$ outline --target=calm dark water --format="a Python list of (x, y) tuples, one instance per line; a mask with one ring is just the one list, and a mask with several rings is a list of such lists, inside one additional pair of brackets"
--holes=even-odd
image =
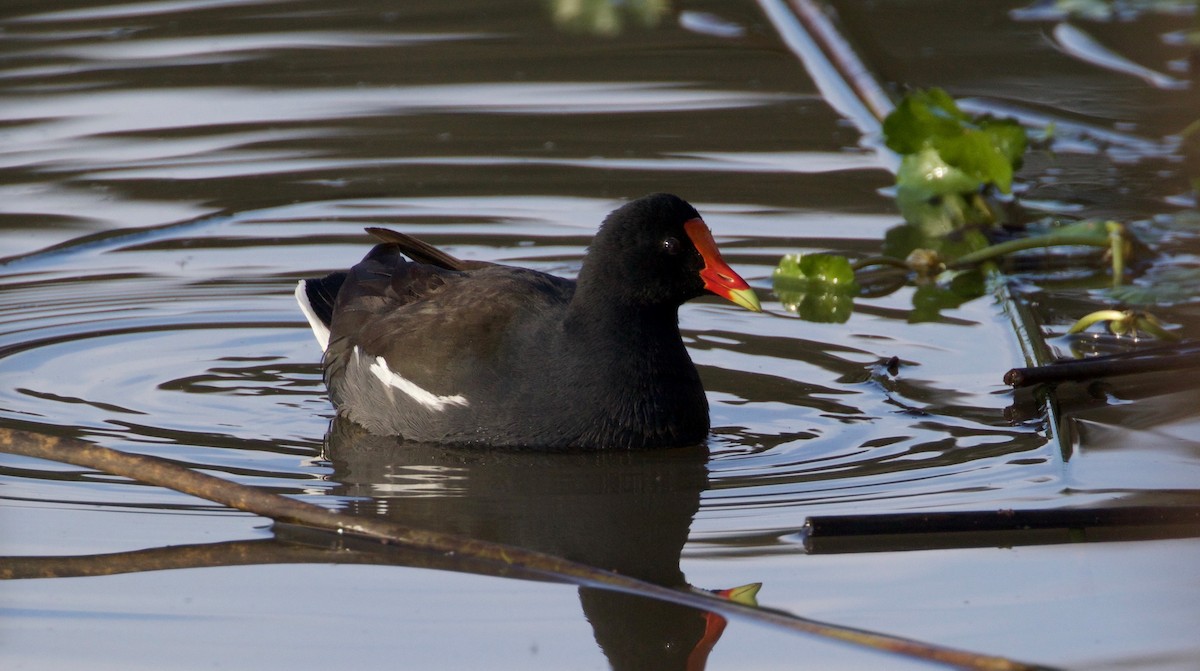
[[(867, 142), (827, 104), (757, 3), (684, 3), (647, 18), (617, 13), (623, 29), (602, 35), (556, 22), (549, 3), (224, 1), (8, 4), (0, 16), (0, 423), (80, 436), (126, 451), (159, 455), (239, 481), (327, 506), (533, 547), (665, 583), (721, 588), (762, 581), (761, 602), (810, 617), (1038, 662), (1094, 668), (1195, 668), (1199, 544), (1191, 540), (833, 555), (805, 554), (799, 529), (810, 514), (1056, 507), (1123, 502), (1194, 502), (1200, 471), (1194, 386), (1180, 385), (1160, 415), (1138, 415), (1129, 399), (1165, 395), (1157, 386), (1110, 389), (1074, 400), (1067, 455), (1041, 415), (1000, 383), (1005, 370), (1025, 362), (1005, 306), (989, 296), (946, 312), (938, 322), (909, 324), (912, 290), (862, 302), (847, 325), (815, 324), (790, 316), (769, 292), (771, 271), (782, 253), (828, 249), (870, 255), (899, 218), (884, 190), (893, 178)], [(368, 248), (363, 226), (390, 225), (467, 256), (573, 275), (598, 221), (624, 199), (663, 189), (689, 198), (705, 216), (731, 264), (759, 289), (769, 314), (756, 315), (712, 299), (685, 306), (680, 322), (710, 394), (714, 431), (707, 449), (631, 455), (518, 455), (417, 448), (400, 451), (334, 423), (321, 380), (318, 349), (291, 298), (295, 280), (352, 265)], [(408, 668), (677, 668), (704, 628), (699, 614), (572, 588), (427, 569), (332, 564), (291, 558), (233, 566), (0, 583), (0, 656), (6, 668), (289, 668), (371, 663)], [(952, 2), (875, 3), (841, 6), (845, 29), (884, 81), (944, 86), (973, 106), (1056, 120), (1064, 131), (1058, 154), (1033, 154), (1022, 176), (1032, 198), (1055, 210), (1136, 220), (1159, 237), (1188, 200), (1188, 169), (1171, 137), (1200, 110), (1194, 91), (1166, 90), (1054, 48), (1054, 21), (1015, 19), (1004, 2), (982, 9)], [(216, 564), (231, 564), (243, 541), (271, 544), (269, 522), (181, 495), (59, 465), (0, 454), (0, 549), (4, 555), (95, 555), (207, 544)], [(733, 622), (711, 654), (709, 668), (906, 668), (907, 662)], [(1186, 52), (1158, 40), (1191, 20), (1178, 15), (1079, 26), (1178, 78)], [(1164, 248), (1182, 260), (1198, 250), (1190, 233), (1173, 233)], [(1061, 331), (1053, 304), (1043, 317), (1052, 336)], [(1185, 304), (1171, 314), (1178, 324), (1197, 320)], [(1094, 282), (1060, 300), (1088, 299)], [(896, 376), (881, 364), (893, 356), (904, 362)]]

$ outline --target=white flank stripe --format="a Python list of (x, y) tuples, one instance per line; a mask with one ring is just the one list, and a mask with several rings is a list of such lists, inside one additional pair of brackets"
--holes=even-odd
[[(468, 401), (463, 395), (445, 396), (439, 396), (424, 389), (391, 370), (383, 357), (376, 357), (369, 369), (378, 379), (390, 388), (396, 389), (406, 394), (425, 407), (435, 411), (444, 411), (449, 405), (462, 406), (468, 406)], [(356, 345), (354, 353), (356, 359), (360, 354)]]
[(295, 291), (295, 297), (304, 315), (309, 323), (320, 346), (323, 352), (327, 349), (330, 335), (329, 329), (320, 319), (312, 308), (306, 292), (306, 280), (300, 280)]

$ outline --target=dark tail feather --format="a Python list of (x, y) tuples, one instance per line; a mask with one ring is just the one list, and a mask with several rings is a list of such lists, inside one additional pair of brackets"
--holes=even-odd
[(347, 272), (336, 272), (319, 279), (309, 279), (305, 281), (305, 293), (311, 308), (316, 316), (327, 326), (331, 325), (333, 311), (337, 296), (347, 276)]
[(374, 237), (384, 243), (396, 245), (403, 254), (417, 263), (427, 264), (450, 270), (456, 270), (460, 271), (480, 268), (490, 264), (478, 261), (464, 261), (414, 237), (388, 229), (373, 227), (364, 229)]

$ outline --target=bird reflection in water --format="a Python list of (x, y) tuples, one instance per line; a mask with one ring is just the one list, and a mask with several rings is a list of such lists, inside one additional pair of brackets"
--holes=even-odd
[[(679, 559), (707, 481), (707, 449), (703, 446), (650, 451), (542, 452), (483, 449), (405, 442), (393, 437), (371, 435), (347, 420), (337, 419), (328, 434), (325, 455), (335, 469), (330, 479), (340, 484), (328, 493), (346, 497), (347, 512), (363, 515), (383, 514), (396, 523), (530, 549), (666, 586), (686, 586)], [(614, 669), (701, 669), (725, 622), (718, 615), (642, 597), (581, 586), (579, 599), (598, 643)]]

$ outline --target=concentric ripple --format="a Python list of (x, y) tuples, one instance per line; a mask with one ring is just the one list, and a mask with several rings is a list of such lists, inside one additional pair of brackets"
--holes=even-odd
[[(296, 478), (316, 481), (329, 475), (319, 460), (331, 412), (321, 380), (318, 349), (292, 302), (294, 280), (352, 264), (366, 249), (361, 226), (384, 223), (422, 234), (462, 256), (519, 263), (569, 275), (576, 272), (590, 231), (574, 222), (603, 217), (608, 201), (565, 198), (351, 200), (288, 206), (139, 232), (10, 262), (0, 297), (0, 365), (14, 384), (0, 391), (0, 414), (11, 421), (76, 427), (100, 440), (226, 471), (249, 482), (293, 489)], [(813, 511), (971, 506), (1020, 497), (1048, 498), (1058, 490), (1045, 438), (1035, 430), (1007, 425), (996, 372), (961, 373), (966, 361), (982, 359), (959, 334), (991, 332), (999, 339), (1005, 326), (986, 305), (963, 311), (957, 324), (929, 324), (930, 343), (956, 339), (957, 349), (897, 339), (889, 319), (856, 319), (848, 329), (799, 322), (768, 303), (774, 313), (755, 315), (714, 300), (684, 307), (681, 326), (710, 393), (714, 427), (709, 483), (692, 532), (698, 547), (744, 544), (745, 537), (785, 539)], [(760, 286), (777, 254), (769, 247), (777, 211), (717, 208), (711, 218), (731, 261)], [(760, 246), (746, 247), (720, 234), (723, 223)], [(880, 363), (893, 356), (906, 363), (892, 376)]]

